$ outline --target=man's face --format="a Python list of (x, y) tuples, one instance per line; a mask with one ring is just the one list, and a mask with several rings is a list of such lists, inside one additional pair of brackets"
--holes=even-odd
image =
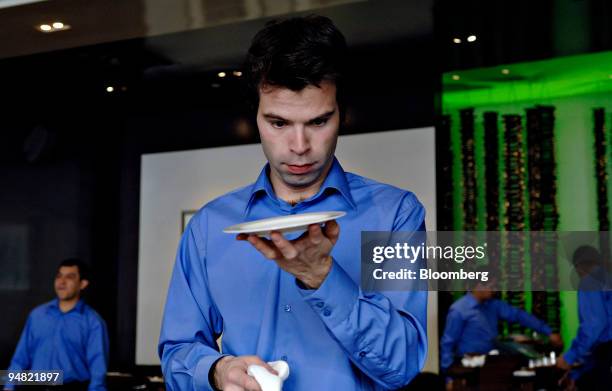
[(77, 266), (61, 266), (58, 270), (55, 279), (54, 286), (57, 297), (61, 300), (71, 300), (80, 296), (80, 291), (86, 287), (88, 283), (87, 280), (81, 280), (79, 270)]
[(257, 117), (257, 122), (264, 153), (270, 164), (270, 172), (273, 182), (280, 183), (292, 190), (307, 189), (322, 182), (333, 159), (338, 133), (340, 118), (338, 105), (336, 99), (336, 85), (329, 82), (322, 82), (319, 87), (310, 85), (297, 92), (282, 87), (264, 86), (260, 89), (260, 96)]

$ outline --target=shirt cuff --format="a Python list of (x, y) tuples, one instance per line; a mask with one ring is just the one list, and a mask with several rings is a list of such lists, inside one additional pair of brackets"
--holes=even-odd
[(358, 286), (334, 259), (331, 268), (327, 276), (321, 285), (317, 290), (308, 290), (297, 287), (304, 299), (311, 307), (314, 311), (320, 315), (324, 322), (333, 328), (342, 322), (347, 320), (357, 301), (360, 293), (360, 290)]
[(220, 355), (209, 355), (204, 357), (200, 359), (195, 368), (193, 379), (194, 388), (199, 390), (216, 391), (209, 382), (209, 373), (211, 368), (213, 364), (226, 355), (218, 354)]

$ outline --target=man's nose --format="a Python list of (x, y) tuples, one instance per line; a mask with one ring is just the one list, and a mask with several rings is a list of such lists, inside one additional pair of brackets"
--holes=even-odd
[(304, 127), (302, 126), (297, 126), (293, 131), (293, 135), (290, 143), (290, 147), (291, 151), (298, 155), (302, 155), (309, 151), (310, 147), (310, 143), (309, 138)]

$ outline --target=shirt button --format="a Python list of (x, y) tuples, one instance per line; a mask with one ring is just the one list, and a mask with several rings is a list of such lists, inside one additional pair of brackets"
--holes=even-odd
[(284, 311), (287, 312), (291, 312), (291, 305), (288, 304), (284, 306)]
[(323, 302), (317, 302), (316, 305), (316, 307), (321, 308), (325, 305), (324, 304)]
[(281, 360), (286, 361), (288, 360), (288, 357), (286, 355), (282, 355), (284, 356), (281, 356)]
[(366, 352), (362, 351), (359, 353), (359, 357), (360, 357), (362, 358), (366, 356)]
[(331, 315), (331, 311), (330, 309), (326, 309), (323, 311), (323, 315), (327, 317)]

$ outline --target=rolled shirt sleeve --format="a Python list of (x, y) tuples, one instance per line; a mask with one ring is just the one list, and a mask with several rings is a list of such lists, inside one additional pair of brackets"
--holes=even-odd
[(170, 283), (164, 313), (158, 351), (167, 388), (171, 390), (212, 390), (208, 380), (209, 371), (214, 362), (221, 357), (217, 347), (216, 340), (223, 330), (221, 317), (210, 296), (205, 269), (205, 254), (204, 241), (195, 221), (206, 218), (204, 214), (194, 216), (182, 237)]

